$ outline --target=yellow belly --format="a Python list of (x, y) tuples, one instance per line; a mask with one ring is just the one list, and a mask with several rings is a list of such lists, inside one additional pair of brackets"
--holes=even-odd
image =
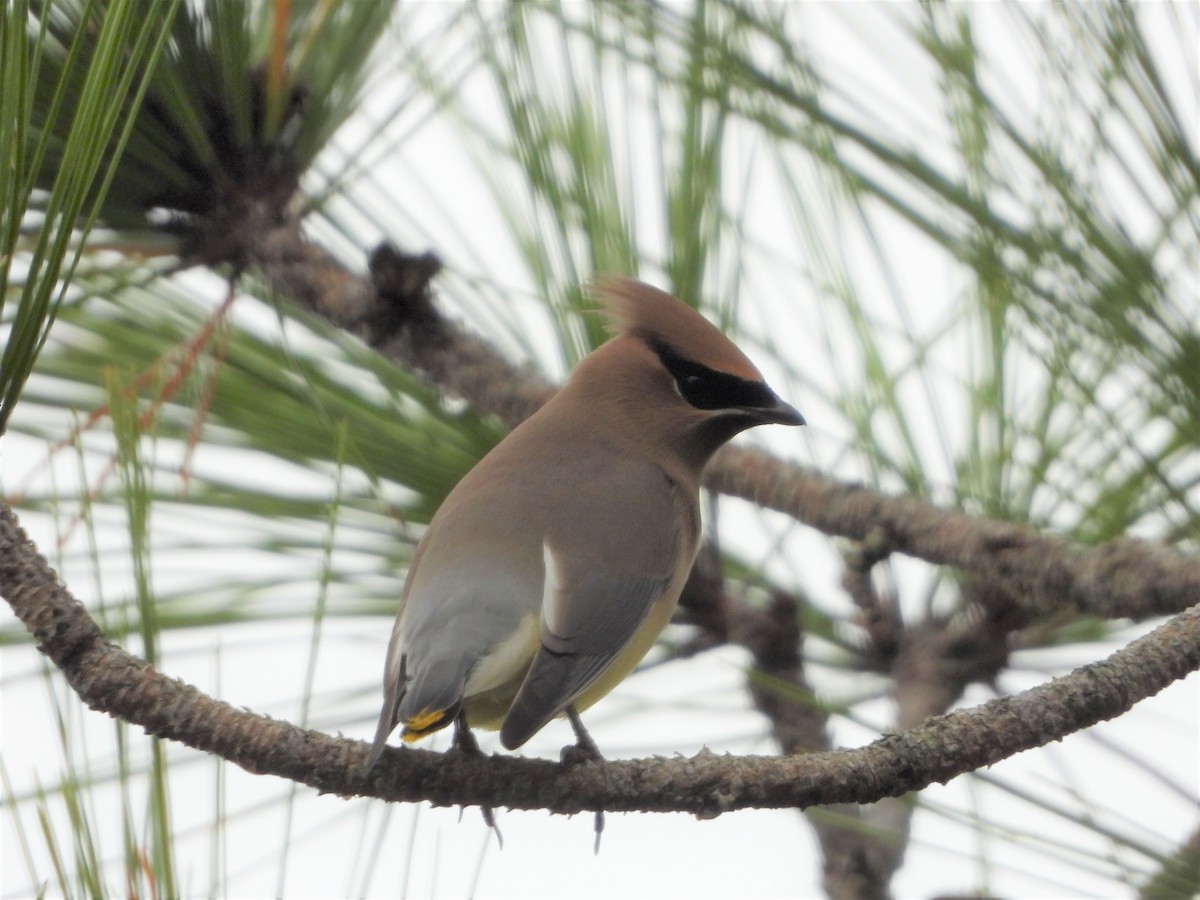
[(574, 702), (576, 712), (583, 711), (605, 696), (637, 667), (648, 652), (669, 621), (676, 605), (676, 598), (669, 594), (654, 604), (642, 625), (625, 648), (601, 674)]
[(498, 731), (525, 677), (540, 645), (539, 632), (540, 624), (537, 615), (531, 614), (524, 618), (517, 632), (494, 648), (476, 667), (468, 681), (465, 690), (464, 705), (469, 726)]

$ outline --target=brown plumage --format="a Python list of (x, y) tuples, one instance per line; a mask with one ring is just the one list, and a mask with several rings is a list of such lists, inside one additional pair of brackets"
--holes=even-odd
[(596, 289), (617, 335), (583, 360), (562, 390), (495, 447), (452, 491), (428, 528), (414, 556), (388, 652), (384, 702), (371, 759), (377, 761), (392, 729), (400, 723), (409, 742), (451, 723), (500, 729), (503, 746), (514, 750), (558, 714), (588, 708), (636, 666), (669, 619), (697, 552), (700, 524), (698, 491), (703, 467), (718, 447), (738, 432), (762, 423), (801, 425), (804, 419), (770, 390), (753, 364), (709, 322), (675, 297), (630, 279), (608, 278)]

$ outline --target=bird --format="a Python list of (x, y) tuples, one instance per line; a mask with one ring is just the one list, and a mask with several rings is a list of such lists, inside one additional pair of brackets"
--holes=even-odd
[(502, 747), (515, 751), (552, 719), (565, 715), (573, 726), (580, 752), (600, 757), (579, 716), (634, 669), (670, 619), (698, 551), (701, 532), (699, 491), (704, 468), (716, 450), (741, 431), (760, 424), (805, 425), (803, 416), (774, 392), (747, 356), (695, 309), (666, 292), (629, 278), (610, 276), (594, 281), (593, 291), (614, 335), (582, 360), (563, 387), (480, 460), (446, 497), (419, 541), (406, 580), (386, 657), (383, 704), (367, 769), (373, 769), (398, 724), (403, 742), (411, 743), (454, 723), (454, 746), (479, 750), (470, 728), (499, 730)]

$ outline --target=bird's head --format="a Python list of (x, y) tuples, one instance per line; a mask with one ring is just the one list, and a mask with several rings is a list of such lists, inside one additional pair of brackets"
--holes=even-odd
[(614, 437), (671, 449), (699, 470), (722, 444), (741, 431), (760, 424), (804, 425), (806, 421), (796, 409), (781, 399), (765, 382), (760, 372), (738, 347), (694, 309), (671, 295), (632, 279), (609, 277), (596, 281), (595, 292), (616, 336), (580, 363), (567, 388), (592, 408), (597, 422), (623, 433)]

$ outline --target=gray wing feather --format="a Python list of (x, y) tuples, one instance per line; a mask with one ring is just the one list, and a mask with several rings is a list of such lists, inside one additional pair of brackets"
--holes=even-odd
[(571, 629), (567, 635), (553, 633), (543, 623), (542, 642), (528, 675), (504, 720), (500, 735), (502, 744), (510, 750), (520, 746), (552, 719), (560, 714), (597, 679), (632, 638), (644, 621), (650, 609), (666, 588), (669, 578), (646, 578), (627, 572), (609, 573), (598, 572), (590, 574), (564, 601), (581, 612), (570, 618)]
[(654, 601), (662, 594), (669, 578), (669, 570), (656, 577), (636, 572), (609, 569), (586, 571), (575, 584), (564, 585), (564, 595), (549, 601), (563, 606), (562, 613), (551, 622), (551, 616), (544, 616), (541, 634), (542, 644), (549, 650), (562, 654), (604, 655), (621, 649), (641, 624)]
[(687, 501), (660, 469), (635, 463), (581, 488), (578, 508), (545, 535), (545, 589), (542, 607), (541, 645), (528, 674), (501, 727), (501, 742), (509, 750), (519, 746), (550, 720), (562, 712), (599, 677), (635, 636), (656, 601), (662, 597), (696, 536), (682, 533), (693, 523), (686, 515), (681, 522), (677, 503)]
[(446, 710), (449, 715), (460, 708), (469, 671), (497, 640), (505, 638), (517, 628), (522, 618), (537, 610), (536, 579), (529, 581), (500, 565), (492, 556), (480, 553), (454, 561), (454, 565), (443, 565), (431, 574), (424, 571), (407, 586), (403, 610), (393, 629), (384, 681), (384, 700), (370, 760), (372, 767), (382, 755), (388, 737), (397, 725), (426, 710)]
[(552, 719), (564, 711), (574, 697), (602, 672), (609, 659), (604, 657), (581, 658), (577, 656), (557, 654), (543, 647), (539, 650), (529, 676), (523, 685), (518, 697), (504, 719), (500, 733), (501, 744), (510, 751), (521, 746)]
[(367, 772), (371, 771), (382, 756), (388, 738), (399, 721), (398, 708), (402, 695), (403, 687), (406, 680), (403, 659), (401, 659), (397, 677), (385, 677), (385, 694), (384, 702), (367, 765)]

